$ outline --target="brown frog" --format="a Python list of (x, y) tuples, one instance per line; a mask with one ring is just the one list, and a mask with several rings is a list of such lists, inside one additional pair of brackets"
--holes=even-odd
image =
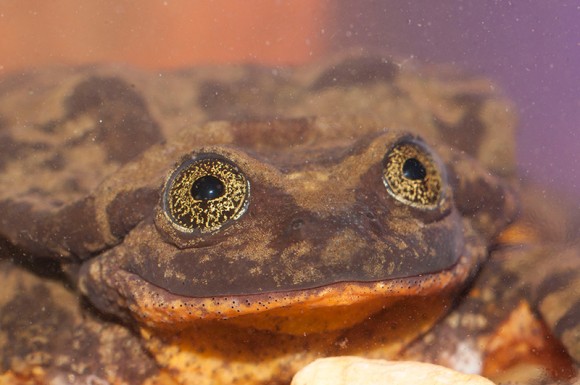
[[(0, 296), (0, 383), (230, 384), (288, 383), (298, 369), (321, 356), (356, 355), (377, 358), (431, 361), (500, 378), (523, 368), (534, 368), (528, 382), (548, 377), (566, 381), (576, 375), (578, 358), (578, 263), (577, 230), (566, 233), (538, 223), (526, 200), (523, 217), (509, 227), (518, 214), (513, 161), (513, 115), (508, 104), (485, 79), (464, 76), (446, 68), (416, 68), (377, 56), (349, 56), (325, 64), (296, 69), (247, 66), (208, 68), (149, 74), (112, 66), (45, 70), (7, 77), (0, 82), (0, 234), (4, 237), (0, 273), (5, 284)], [(556, 218), (568, 218), (568, 229), (576, 229), (577, 217), (565, 210)], [(509, 354), (516, 341), (535, 354)], [(546, 255), (562, 256), (556, 267)]]

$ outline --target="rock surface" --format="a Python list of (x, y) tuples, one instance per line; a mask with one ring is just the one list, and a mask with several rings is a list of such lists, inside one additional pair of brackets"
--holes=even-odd
[(396, 362), (382, 360), (366, 359), (358, 357), (345, 356), (319, 359), (306, 366), (295, 375), (291, 385), (376, 385), (380, 384), (399, 385), (457, 385), (461, 384), (478, 385), (494, 385), (491, 381), (480, 376), (462, 373), (437, 365), (426, 363), (406, 361)]

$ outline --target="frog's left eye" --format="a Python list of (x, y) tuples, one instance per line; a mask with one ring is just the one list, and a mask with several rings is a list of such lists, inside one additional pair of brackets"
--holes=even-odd
[(183, 232), (191, 232), (198, 231), (203, 233), (216, 231), (228, 222), (240, 218), (248, 206), (250, 186), (246, 177), (234, 164), (218, 155), (212, 154), (202, 154), (194, 159), (186, 160), (174, 171), (167, 181), (163, 199), (165, 215), (169, 218), (174, 227)]
[(430, 209), (436, 207), (440, 200), (442, 194), (443, 178), (439, 163), (433, 157), (428, 149), (420, 143), (410, 140), (404, 140), (393, 146), (388, 152), (384, 160), (383, 175), (383, 181), (390, 195), (404, 203), (416, 207)]

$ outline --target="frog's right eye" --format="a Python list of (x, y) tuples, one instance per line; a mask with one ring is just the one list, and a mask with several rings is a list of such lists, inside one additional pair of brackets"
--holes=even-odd
[(197, 232), (206, 233), (215, 232), (227, 224), (240, 218), (248, 208), (250, 189), (249, 181), (236, 165), (217, 154), (205, 153), (185, 161), (171, 174), (166, 183), (163, 195), (163, 209), (166, 216), (177, 230), (188, 233)]

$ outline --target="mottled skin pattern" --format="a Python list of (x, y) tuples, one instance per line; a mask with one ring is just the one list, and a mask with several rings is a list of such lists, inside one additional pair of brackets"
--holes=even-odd
[[(298, 369), (319, 356), (347, 355), (432, 361), (459, 368), (477, 370), (503, 381), (572, 381), (580, 358), (578, 336), (578, 217), (575, 213), (557, 208), (535, 209), (542, 198), (523, 193), (523, 216), (509, 227), (518, 214), (513, 156), (515, 120), (508, 104), (485, 79), (464, 76), (446, 68), (417, 68), (381, 58), (352, 56), (301, 69), (243, 67), (201, 68), (153, 75), (115, 67), (45, 70), (0, 80), (0, 272), (4, 286), (0, 299), (0, 383), (229, 384), (287, 383)], [(167, 212), (175, 174), (200, 163), (200, 158), (229, 164), (240, 176), (246, 201), (235, 203), (241, 211), (213, 221), (208, 229), (186, 228)], [(535, 354), (512, 354), (516, 343)], [(424, 192), (408, 191), (413, 183), (426, 186)], [(532, 368), (533, 375), (519, 376), (520, 367)], [(395, 154), (415, 154), (411, 163)], [(549, 216), (558, 226), (545, 225)], [(477, 367), (464, 362), (473, 357)]]

